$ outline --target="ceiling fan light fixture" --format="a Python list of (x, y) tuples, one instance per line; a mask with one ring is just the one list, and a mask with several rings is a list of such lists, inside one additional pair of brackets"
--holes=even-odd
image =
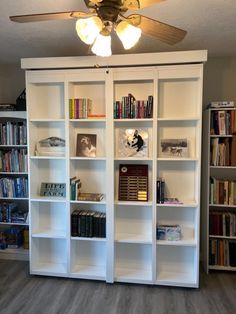
[(107, 57), (111, 56), (112, 53), (111, 48), (111, 37), (110, 35), (106, 35), (98, 34), (98, 36), (96, 38), (91, 50), (95, 55), (103, 57)]
[(141, 29), (132, 25), (126, 21), (125, 20), (121, 20), (116, 27), (116, 32), (124, 47), (124, 49), (129, 49), (135, 46), (135, 44), (139, 41), (141, 34)]
[(81, 18), (77, 20), (76, 25), (76, 30), (79, 37), (84, 43), (89, 44), (89, 45), (93, 43), (95, 39), (101, 30), (102, 30), (103, 26), (102, 20), (97, 16), (91, 16), (93, 17), (85, 18)]

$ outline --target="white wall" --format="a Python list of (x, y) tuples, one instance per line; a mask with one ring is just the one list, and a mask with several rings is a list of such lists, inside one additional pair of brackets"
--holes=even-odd
[(15, 64), (13, 65), (0, 65), (0, 103), (11, 103), (15, 104), (16, 102), (16, 98), (18, 97), (25, 87), (25, 84), (24, 71), (20, 69), (20, 64)]

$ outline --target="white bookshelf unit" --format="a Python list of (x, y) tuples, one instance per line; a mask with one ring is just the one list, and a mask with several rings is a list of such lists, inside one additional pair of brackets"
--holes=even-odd
[[(26, 70), (26, 86), (29, 136), (30, 224), (30, 273), (35, 274), (87, 279), (103, 280), (111, 283), (115, 281), (133, 283), (195, 287), (199, 286), (199, 235), (200, 201), (201, 135), (203, 64), (207, 59), (206, 51), (185, 52), (114, 56), (110, 58), (80, 57), (70, 58), (22, 59), (22, 68)], [(144, 201), (119, 201), (119, 169), (121, 164), (128, 165), (148, 165), (148, 199)], [(106, 214), (106, 237), (71, 236), (71, 214), (76, 210), (83, 210), (89, 213), (93, 211)], [(153, 96), (153, 114), (147, 118), (114, 118), (114, 103), (131, 93), (138, 100), (147, 100), (149, 95)], [(143, 156), (119, 156), (120, 129), (137, 129), (146, 130), (148, 137), (147, 153)], [(56, 136), (66, 140), (65, 156), (35, 156), (35, 145), (38, 141), (51, 136)], [(188, 157), (175, 156), (168, 158), (161, 154), (161, 139), (187, 139), (188, 147)], [(77, 157), (76, 152), (77, 134), (97, 134), (96, 157)], [(92, 118), (72, 119), (68, 100), (73, 98), (88, 98), (92, 100)], [(81, 191), (86, 193), (102, 193), (105, 197), (100, 201), (70, 200), (70, 178), (75, 176), (82, 181)], [(182, 232), (181, 240), (177, 241), (156, 240), (157, 223), (162, 224), (180, 225)], [(41, 182), (66, 183), (66, 196), (61, 198), (39, 196)], [(177, 197), (181, 204), (156, 204), (156, 180), (160, 177), (165, 180), (167, 197)]]
[[(236, 271), (235, 248), (230, 249), (230, 243), (235, 246), (236, 242), (235, 222), (234, 218), (236, 214), (235, 210), (236, 206), (235, 194), (236, 168), (236, 164), (233, 160), (235, 145), (232, 143), (235, 137), (234, 122), (232, 118), (236, 113), (236, 108), (211, 108), (205, 111), (204, 116), (204, 139), (203, 144), (205, 148), (205, 152), (202, 175), (203, 175), (202, 198), (202, 225), (203, 229), (202, 236), (202, 248), (204, 268), (207, 273), (211, 270), (215, 270)], [(220, 113), (223, 114), (221, 123), (219, 118)]]
[[(29, 207), (28, 195), (12, 195), (9, 186), (5, 191), (6, 195), (1, 195), (7, 184), (7, 183), (1, 180), (7, 179), (14, 180), (18, 180), (15, 178), (28, 178), (27, 142), (23, 138), (22, 127), (18, 127), (18, 123), (26, 123), (26, 111), (0, 111), (1, 134), (0, 137), (0, 161), (1, 165), (0, 170), (1, 190), (0, 205), (1, 209), (0, 232), (8, 233), (8, 230), (14, 228), (15, 230), (22, 229), (21, 237), (23, 237), (23, 229), (28, 229), (29, 225), (27, 221), (17, 222), (12, 220), (12, 213), (7, 214), (3, 208), (11, 207), (11, 204), (17, 206), (17, 210), (28, 213)], [(0, 259), (29, 260), (29, 249), (23, 248), (23, 246), (17, 247), (9, 247), (0, 250)]]

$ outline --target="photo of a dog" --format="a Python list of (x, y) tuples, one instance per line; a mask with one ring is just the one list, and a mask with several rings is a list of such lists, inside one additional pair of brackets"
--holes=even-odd
[(81, 157), (96, 157), (96, 134), (77, 134), (77, 141), (76, 156)]

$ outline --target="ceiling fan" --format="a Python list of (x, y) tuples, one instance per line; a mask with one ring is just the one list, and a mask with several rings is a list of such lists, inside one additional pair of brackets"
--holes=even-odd
[(111, 56), (111, 37), (110, 35), (113, 28), (120, 39), (125, 49), (129, 49), (137, 43), (140, 37), (142, 32), (147, 35), (154, 37), (168, 44), (173, 45), (181, 41), (187, 33), (186, 31), (139, 14), (123, 15), (129, 10), (138, 10), (166, 0), (84, 0), (89, 12), (87, 13), (79, 11), (58, 12), (52, 13), (32, 14), (28, 15), (10, 16), (11, 21), (22, 23), (64, 19), (77, 19), (76, 26), (76, 30), (78, 35), (82, 41), (89, 45), (93, 44), (92, 48), (92, 52), (100, 56)]

